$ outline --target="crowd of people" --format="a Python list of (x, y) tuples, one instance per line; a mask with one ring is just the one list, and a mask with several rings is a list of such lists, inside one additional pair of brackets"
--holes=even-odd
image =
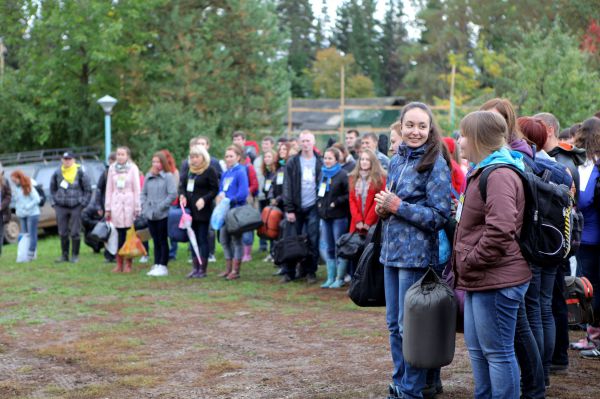
[[(357, 262), (337, 256), (336, 241), (347, 232), (365, 235), (381, 222), (381, 262), (384, 268), (387, 325), (390, 333), (390, 349), (394, 367), (388, 398), (431, 398), (443, 390), (439, 369), (419, 369), (404, 361), (402, 347), (405, 292), (431, 267), (441, 276), (447, 264), (454, 273), (457, 289), (465, 290), (464, 337), (472, 365), (476, 398), (544, 398), (552, 374), (568, 370), (569, 328), (567, 317), (565, 275), (587, 276), (594, 288), (594, 321), (587, 326), (587, 338), (570, 345), (588, 359), (600, 359), (600, 114), (562, 131), (558, 119), (548, 112), (518, 118), (510, 101), (498, 98), (489, 101), (462, 119), (459, 132), (444, 138), (428, 105), (416, 102), (405, 105), (397, 122), (390, 127), (389, 149), (382, 149), (378, 135), (347, 130), (343, 143), (329, 142), (323, 150), (317, 148), (314, 134), (305, 130), (296, 138), (263, 137), (260, 150), (242, 131), (235, 131), (222, 159), (215, 158), (208, 137), (201, 136), (190, 139), (188, 156), (178, 169), (169, 150), (153, 153), (150, 170), (143, 176), (125, 146), (118, 147), (105, 174), (100, 178), (94, 211), (117, 228), (119, 248), (125, 243), (126, 233), (138, 217), (146, 218), (153, 243), (154, 263), (148, 276), (168, 276), (168, 263), (176, 243), (169, 243), (167, 220), (170, 208), (180, 205), (190, 210), (200, 256), (192, 258), (193, 266), (188, 278), (205, 278), (209, 262), (213, 261), (216, 238), (223, 249), (224, 267), (219, 276), (232, 281), (240, 278), (242, 264), (252, 259), (253, 231), (233, 235), (223, 228), (216, 232), (209, 226), (213, 208), (227, 197), (232, 209), (249, 204), (261, 209), (272, 205), (282, 210), (290, 234), (305, 234), (309, 241), (309, 254), (300, 262), (275, 265), (282, 284), (301, 280), (315, 284), (320, 260), (325, 263), (326, 277), (321, 287), (331, 289), (342, 288), (353, 274)], [(527, 201), (523, 182), (516, 170), (529, 171), (542, 159), (568, 174), (573, 199), (584, 220), (580, 247), (574, 257), (538, 265), (526, 259), (519, 244)], [(49, 200), (56, 211), (61, 245), (60, 262), (79, 261), (81, 214), (92, 198), (91, 181), (75, 161), (74, 153), (66, 152), (51, 181)], [(39, 196), (26, 175), (16, 170), (10, 177), (15, 185), (16, 211), (24, 231), (36, 236)], [(2, 215), (6, 218), (11, 192), (4, 177), (0, 177)], [(266, 253), (263, 262), (272, 263), (273, 240), (260, 238), (259, 248)], [(116, 255), (114, 273), (131, 272), (131, 260)], [(479, 189), (483, 171), (491, 165), (509, 165), (489, 172), (485, 196)], [(456, 221), (454, 237), (448, 237), (445, 226), (452, 220)], [(35, 256), (37, 239), (30, 240), (29, 259)]]

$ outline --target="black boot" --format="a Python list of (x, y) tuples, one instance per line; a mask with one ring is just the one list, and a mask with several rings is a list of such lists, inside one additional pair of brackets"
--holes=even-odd
[(198, 274), (200, 269), (200, 265), (197, 257), (193, 255), (192, 254), (192, 259), (193, 267), (192, 271), (187, 275), (187, 278), (195, 278)]
[(81, 243), (80, 239), (73, 239), (72, 242), (72, 250), (71, 263), (78, 263), (79, 259), (80, 241)]
[(56, 260), (55, 263), (59, 263), (68, 262), (69, 260), (69, 244), (70, 242), (69, 237), (61, 237), (61, 257)]
[(207, 258), (201, 258), (201, 264), (199, 265), (199, 269), (197, 274), (193, 277), (198, 278), (203, 278), (207, 276), (207, 272), (208, 260)]

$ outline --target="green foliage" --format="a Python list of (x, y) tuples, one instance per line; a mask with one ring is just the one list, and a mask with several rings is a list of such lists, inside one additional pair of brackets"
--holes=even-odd
[(375, 95), (373, 82), (367, 77), (361, 74), (352, 54), (342, 55), (336, 48), (332, 47), (327, 49), (319, 50), (316, 55), (316, 59), (311, 70), (307, 72), (313, 83), (313, 91), (316, 96), (323, 98), (340, 98), (341, 70), (343, 65), (345, 72), (345, 93), (346, 97), (370, 97)]
[(553, 113), (565, 125), (580, 122), (594, 114), (600, 107), (598, 96), (600, 89), (600, 82), (598, 72), (591, 69), (587, 54), (580, 51), (578, 41), (562, 30), (559, 23), (555, 23), (549, 32), (539, 29), (533, 31), (526, 36), (523, 41), (510, 55), (512, 62), (507, 65), (505, 77), (499, 79), (496, 87), (498, 94), (510, 98), (517, 107), (519, 115), (530, 115), (541, 111)]
[(181, 0), (125, 0), (117, 2), (103, 1), (12, 0), (11, 13), (0, 16), (0, 22), (11, 22), (10, 51), (18, 51), (15, 61), (7, 70), (0, 96), (0, 113), (14, 115), (14, 119), (0, 121), (0, 133), (9, 141), (4, 151), (103, 143), (103, 116), (96, 99), (108, 93), (120, 100), (113, 112), (114, 144), (128, 144), (146, 154), (167, 145), (186, 144), (181, 148), (171, 148), (175, 153), (185, 151), (189, 137), (202, 133), (216, 140), (236, 129), (279, 132), (289, 88), (283, 39), (280, 33), (274, 3), (256, 0), (197, 1)]

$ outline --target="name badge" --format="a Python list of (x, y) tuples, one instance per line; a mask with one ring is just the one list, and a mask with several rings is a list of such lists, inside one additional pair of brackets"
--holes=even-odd
[(186, 188), (187, 192), (192, 192), (194, 191), (195, 181), (194, 179), (188, 179), (187, 183), (187, 187)]
[(266, 180), (265, 183), (264, 187), (264, 191), (269, 191), (272, 185), (272, 180), (270, 179), (268, 180)]
[(118, 189), (122, 189), (125, 188), (126, 182), (126, 180), (125, 176), (122, 175), (117, 177), (116, 186)]
[(66, 190), (67, 188), (68, 190), (69, 184), (67, 181), (63, 179), (61, 183), (60, 182), (60, 187)]
[(313, 171), (311, 168), (305, 167), (303, 170), (302, 176), (302, 180), (308, 182), (312, 181), (314, 180), (314, 176)]
[(223, 191), (226, 192), (227, 192), (232, 182), (233, 178), (232, 177), (228, 177), (224, 179), (223, 187)]
[(455, 219), (457, 223), (461, 221), (460, 220), (462, 214), (464, 199), (464, 193), (460, 195), (459, 201), (456, 212)]
[(323, 198), (325, 196), (326, 188), (326, 183), (324, 182), (320, 184), (318, 192), (318, 197)]
[(278, 185), (282, 185), (284, 180), (284, 172), (278, 172), (277, 175), (276, 180), (276, 184)]

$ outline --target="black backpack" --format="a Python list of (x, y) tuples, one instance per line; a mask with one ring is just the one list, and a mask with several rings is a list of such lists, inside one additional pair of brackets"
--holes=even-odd
[(522, 180), (525, 193), (526, 204), (522, 228), (519, 240), (520, 247), (524, 257), (529, 261), (542, 266), (546, 264), (554, 265), (559, 261), (566, 259), (571, 251), (572, 215), (574, 200), (567, 186), (549, 181), (551, 172), (545, 171), (539, 176), (532, 172), (524, 172), (514, 166), (506, 164), (495, 164), (483, 169), (479, 182), (479, 189), (484, 203), (487, 197), (487, 181), (490, 173), (499, 168), (508, 168), (514, 171)]

